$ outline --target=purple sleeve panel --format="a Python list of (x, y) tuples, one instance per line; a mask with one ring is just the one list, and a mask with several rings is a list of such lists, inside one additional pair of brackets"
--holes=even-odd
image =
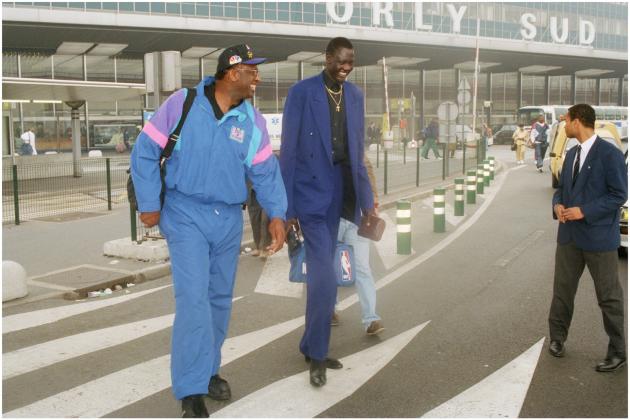
[(186, 89), (181, 89), (174, 93), (162, 104), (151, 118), (145, 125), (142, 131), (153, 141), (159, 145), (163, 150), (168, 140), (168, 136), (175, 127), (181, 117), (184, 101), (187, 93)]
[(252, 165), (260, 164), (268, 159), (272, 156), (272, 147), (270, 142), (268, 133), (266, 127), (266, 121), (262, 115), (258, 110), (255, 110), (255, 124), (261, 134), (260, 143), (258, 147), (257, 151), (252, 161)]

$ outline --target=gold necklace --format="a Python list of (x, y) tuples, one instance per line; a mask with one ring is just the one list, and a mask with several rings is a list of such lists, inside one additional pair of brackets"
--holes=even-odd
[[(340, 112), (341, 108), (340, 107), (343, 96), (342, 97), (343, 89), (343, 85), (341, 85), (340, 90), (336, 92), (326, 86), (325, 87), (329, 95), (335, 104), (336, 106), (336, 112)], [(339, 99), (338, 101), (335, 99), (335, 95), (339, 95)]]

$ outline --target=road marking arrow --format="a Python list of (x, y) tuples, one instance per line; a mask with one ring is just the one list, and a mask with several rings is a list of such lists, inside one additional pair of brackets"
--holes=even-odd
[(538, 362), (545, 337), (521, 355), (477, 384), (441, 405), (425, 414), (424, 418), (484, 418), (489, 417), (493, 418), (504, 417), (514, 418), (518, 417), (524, 401), (536, 367)]
[(229, 418), (240, 417), (275, 418), (279, 417), (306, 418), (314, 417), (351, 395), (390, 362), (430, 321), (423, 324), (367, 349), (343, 358), (344, 369), (338, 371), (332, 370), (327, 370), (328, 383), (322, 388), (314, 388), (309, 383), (309, 375), (308, 370), (269, 385), (212, 414), (212, 417), (225, 417)]
[(24, 329), (35, 327), (51, 323), (73, 316), (100, 309), (117, 304), (127, 302), (172, 286), (171, 284), (164, 286), (126, 295), (87, 302), (73, 304), (47, 309), (45, 309), (8, 316), (3, 318), (2, 322), (3, 326), (3, 334)]

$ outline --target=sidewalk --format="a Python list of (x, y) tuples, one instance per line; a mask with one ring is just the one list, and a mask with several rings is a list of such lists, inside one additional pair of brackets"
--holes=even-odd
[[(74, 217), (65, 217), (58, 221), (31, 221), (18, 226), (12, 225), (3, 226), (3, 260), (16, 261), (26, 269), (29, 293), (26, 297), (3, 303), (3, 308), (51, 298), (72, 300), (86, 298), (89, 292), (122, 287), (170, 275), (170, 262), (146, 262), (103, 256), (103, 247), (105, 242), (130, 236), (128, 207), (122, 206), (110, 212), (77, 213)], [(414, 184), (410, 187), (394, 191), (380, 197), (380, 209), (394, 208), (399, 199), (417, 200), (430, 196), (435, 187), (453, 188), (455, 178), (463, 177), (460, 171), (443, 181), (441, 177), (428, 180), (417, 189)], [(244, 230), (241, 248), (252, 247), (253, 243), (247, 212), (244, 212)], [(504, 169), (504, 164), (497, 160), (497, 173)]]

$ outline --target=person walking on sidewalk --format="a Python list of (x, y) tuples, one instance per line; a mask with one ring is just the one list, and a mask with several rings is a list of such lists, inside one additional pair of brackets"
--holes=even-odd
[(326, 368), (341, 369), (342, 365), (338, 360), (328, 357), (331, 325), (337, 291), (333, 261), (341, 216), (358, 224), (362, 214), (373, 213), (373, 197), (364, 162), (364, 96), (358, 87), (346, 80), (353, 69), (355, 53), (351, 42), (345, 38), (339, 37), (331, 40), (326, 49), (326, 65), (322, 73), (298, 82), (289, 89), (284, 109), (280, 162), (288, 200), (287, 223), (294, 226), (299, 222), (305, 240), (308, 271), (305, 329), (299, 348), (306, 361), (310, 362), (310, 383), (317, 388), (326, 385)]
[(547, 139), (549, 127), (545, 120), (544, 114), (540, 114), (537, 121), (533, 125), (530, 133), (531, 139), (535, 146), (536, 167), (541, 174), (543, 171), (543, 163), (547, 149), (549, 144)]
[(524, 128), (524, 124), (520, 123), (514, 132), (512, 137), (513, 139), (513, 143), (515, 147), (516, 157), (517, 164), (525, 164), (525, 152), (527, 140), (529, 135)]
[(627, 169), (621, 151), (594, 133), (595, 111), (590, 105), (578, 104), (569, 108), (565, 126), (567, 137), (577, 138), (579, 144), (567, 152), (559, 179), (559, 185), (553, 196), (553, 218), (559, 220), (553, 289), (553, 297), (549, 313), (550, 346), (549, 351), (553, 356), (562, 357), (565, 350), (564, 346), (573, 315), (574, 301), (580, 277), (586, 265), (593, 279), (598, 303), (602, 313), (605, 331), (609, 337), (608, 349), (605, 359), (595, 367), (598, 372), (608, 372), (616, 370), (626, 364), (626, 349), (624, 327), (624, 292), (618, 279), (618, 259), (617, 250), (620, 244), (620, 208), (626, 202), (628, 195)]
[(228, 382), (219, 376), (221, 349), (228, 329), (234, 285), (243, 227), (242, 204), (247, 198), (246, 178), (252, 182), (261, 204), (271, 219), (269, 228), (272, 240), (269, 252), (275, 252), (282, 248), (285, 237), (286, 196), (277, 159), (273, 156), (264, 118), (249, 102), (260, 80), (257, 67), (265, 58), (256, 58), (248, 45), (237, 45), (224, 50), (219, 57), (215, 77), (206, 77), (196, 87), (196, 94), (171, 157), (166, 161), (165, 195), (162, 209), (160, 197), (162, 186), (158, 163), (169, 136), (181, 117), (187, 90), (181, 89), (170, 96), (158, 109), (139, 135), (131, 156), (131, 174), (135, 188), (141, 221), (148, 227), (158, 224), (167, 241), (170, 255), (175, 297), (175, 315), (172, 337), (171, 368), (172, 385), (175, 398), (182, 401), (183, 417), (208, 417), (203, 395), (218, 400), (231, 399), (231, 392)]
[(439, 126), (437, 118), (433, 118), (430, 123), (428, 127), (425, 129), (424, 142), (421, 152), (423, 158), (428, 159), (429, 148), (433, 151), (435, 157), (440, 159), (440, 156), (436, 142), (439, 137)]
[[(355, 282), (362, 312), (362, 322), (367, 335), (377, 335), (385, 329), (380, 317), (376, 314), (376, 291), (369, 260), (370, 244), (370, 239), (358, 235), (358, 226), (352, 221), (341, 217), (338, 235), (338, 241), (346, 244), (352, 246), (354, 252), (356, 280)], [(376, 185), (376, 181), (372, 166), (366, 154), (364, 160), (373, 194), (374, 200), (374, 208), (376, 214), (378, 206), (378, 194)], [(339, 319), (337, 314), (337, 319), (333, 318), (332, 325), (339, 324)]]

